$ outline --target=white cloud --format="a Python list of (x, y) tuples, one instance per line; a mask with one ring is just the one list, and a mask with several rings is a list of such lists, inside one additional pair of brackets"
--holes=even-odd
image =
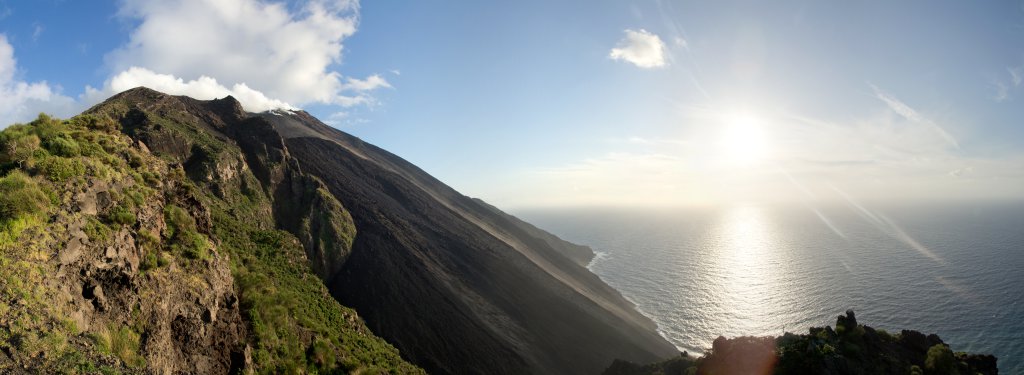
[(665, 44), (658, 36), (643, 29), (637, 30), (625, 29), (625, 36), (609, 54), (609, 58), (616, 60), (623, 60), (642, 68), (653, 68), (662, 67), (667, 65), (666, 56), (666, 48)]
[(197, 79), (188, 81), (166, 74), (159, 74), (144, 68), (132, 67), (109, 79), (104, 90), (98, 90), (87, 86), (85, 97), (87, 101), (92, 102), (102, 101), (111, 94), (142, 86), (173, 95), (184, 95), (203, 100), (221, 98), (231, 95), (241, 102), (247, 111), (260, 112), (275, 109), (296, 109), (288, 103), (266, 97), (263, 93), (252, 89), (243, 83), (236, 83), (229, 88), (219, 83), (216, 79), (202, 75)]
[(380, 76), (375, 74), (364, 80), (361, 80), (349, 77), (343, 87), (350, 90), (357, 91), (368, 91), (383, 87), (386, 88), (390, 88), (391, 86), (385, 79)]
[(0, 128), (6, 127), (12, 123), (29, 121), (42, 111), (60, 116), (66, 116), (71, 114), (79, 108), (72, 98), (61, 95), (59, 87), (51, 87), (46, 81), (36, 82), (27, 82), (17, 79), (17, 64), (14, 54), (14, 50), (4, 34), (0, 34)]
[(318, 103), (347, 107), (375, 103), (369, 91), (392, 86), (378, 74), (362, 79), (343, 76), (331, 68), (342, 59), (343, 41), (357, 30), (359, 4), (355, 1), (309, 0), (293, 11), (283, 3), (252, 0), (124, 0), (119, 11), (120, 16), (140, 21), (125, 45), (107, 54), (107, 63), (115, 73), (100, 90), (92, 89), (88, 97), (115, 94), (127, 83), (159, 84), (178, 93), (232, 93), (252, 112), (276, 103), (300, 105)]

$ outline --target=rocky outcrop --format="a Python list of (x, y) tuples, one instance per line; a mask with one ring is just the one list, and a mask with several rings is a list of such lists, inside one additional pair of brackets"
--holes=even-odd
[(848, 310), (845, 315), (837, 316), (836, 328), (811, 328), (808, 334), (800, 335), (789, 333), (779, 337), (739, 337), (730, 339), (720, 337), (713, 341), (712, 349), (697, 359), (686, 354), (660, 362), (644, 365), (621, 360), (616, 361), (604, 371), (604, 375), (687, 374), (922, 374), (999, 374), (995, 356), (952, 352), (947, 344), (934, 334), (926, 335), (916, 331), (904, 330), (895, 335), (858, 323), (853, 310)]

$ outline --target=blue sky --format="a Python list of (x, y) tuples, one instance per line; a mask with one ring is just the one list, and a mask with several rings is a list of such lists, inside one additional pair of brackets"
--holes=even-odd
[(211, 98), (233, 93), (252, 111), (281, 106), (303, 108), (331, 124), (408, 159), (464, 193), (507, 207), (595, 205), (659, 206), (842, 200), (966, 199), (1022, 198), (1024, 179), (1024, 2), (744, 2), (618, 1), (400, 2), (307, 1), (285, 3), (249, 0), (0, 1), (0, 122), (25, 121), (41, 110), (68, 117), (122, 89), (141, 83), (175, 93)]

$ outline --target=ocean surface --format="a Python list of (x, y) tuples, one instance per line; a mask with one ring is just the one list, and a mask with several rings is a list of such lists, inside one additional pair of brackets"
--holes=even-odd
[(953, 350), (995, 354), (1002, 374), (1024, 374), (1024, 204), (989, 204), (967, 204), (884, 206), (840, 205), (825, 207), (738, 206), (729, 208), (668, 210), (580, 209), (519, 210), (513, 214), (569, 241), (591, 246), (597, 254), (589, 268), (635, 304), (658, 324), (660, 333), (682, 350), (702, 354), (717, 336), (778, 335), (787, 332), (806, 333), (809, 326), (834, 326), (836, 317), (852, 307), (860, 323), (897, 333), (903, 328), (938, 334)]

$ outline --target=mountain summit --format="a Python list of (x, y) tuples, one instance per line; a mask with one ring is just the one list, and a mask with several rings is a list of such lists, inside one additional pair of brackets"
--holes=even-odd
[(260, 372), (321, 372), (370, 370), (443, 373), (598, 373), (616, 359), (644, 363), (679, 354), (677, 350), (655, 332), (655, 325), (619, 294), (584, 267), (592, 253), (519, 220), (479, 200), (466, 197), (401, 158), (326, 125), (303, 111), (245, 112), (233, 97), (204, 101), (137, 88), (119, 94), (65, 122), (42, 116), (31, 124), (14, 126), (0, 133), (3, 200), (0, 204), (0, 251), (5, 300), (13, 307), (0, 311), (1, 368), (37, 372), (106, 368), (127, 372), (181, 372), (220, 373), (250, 369)]

